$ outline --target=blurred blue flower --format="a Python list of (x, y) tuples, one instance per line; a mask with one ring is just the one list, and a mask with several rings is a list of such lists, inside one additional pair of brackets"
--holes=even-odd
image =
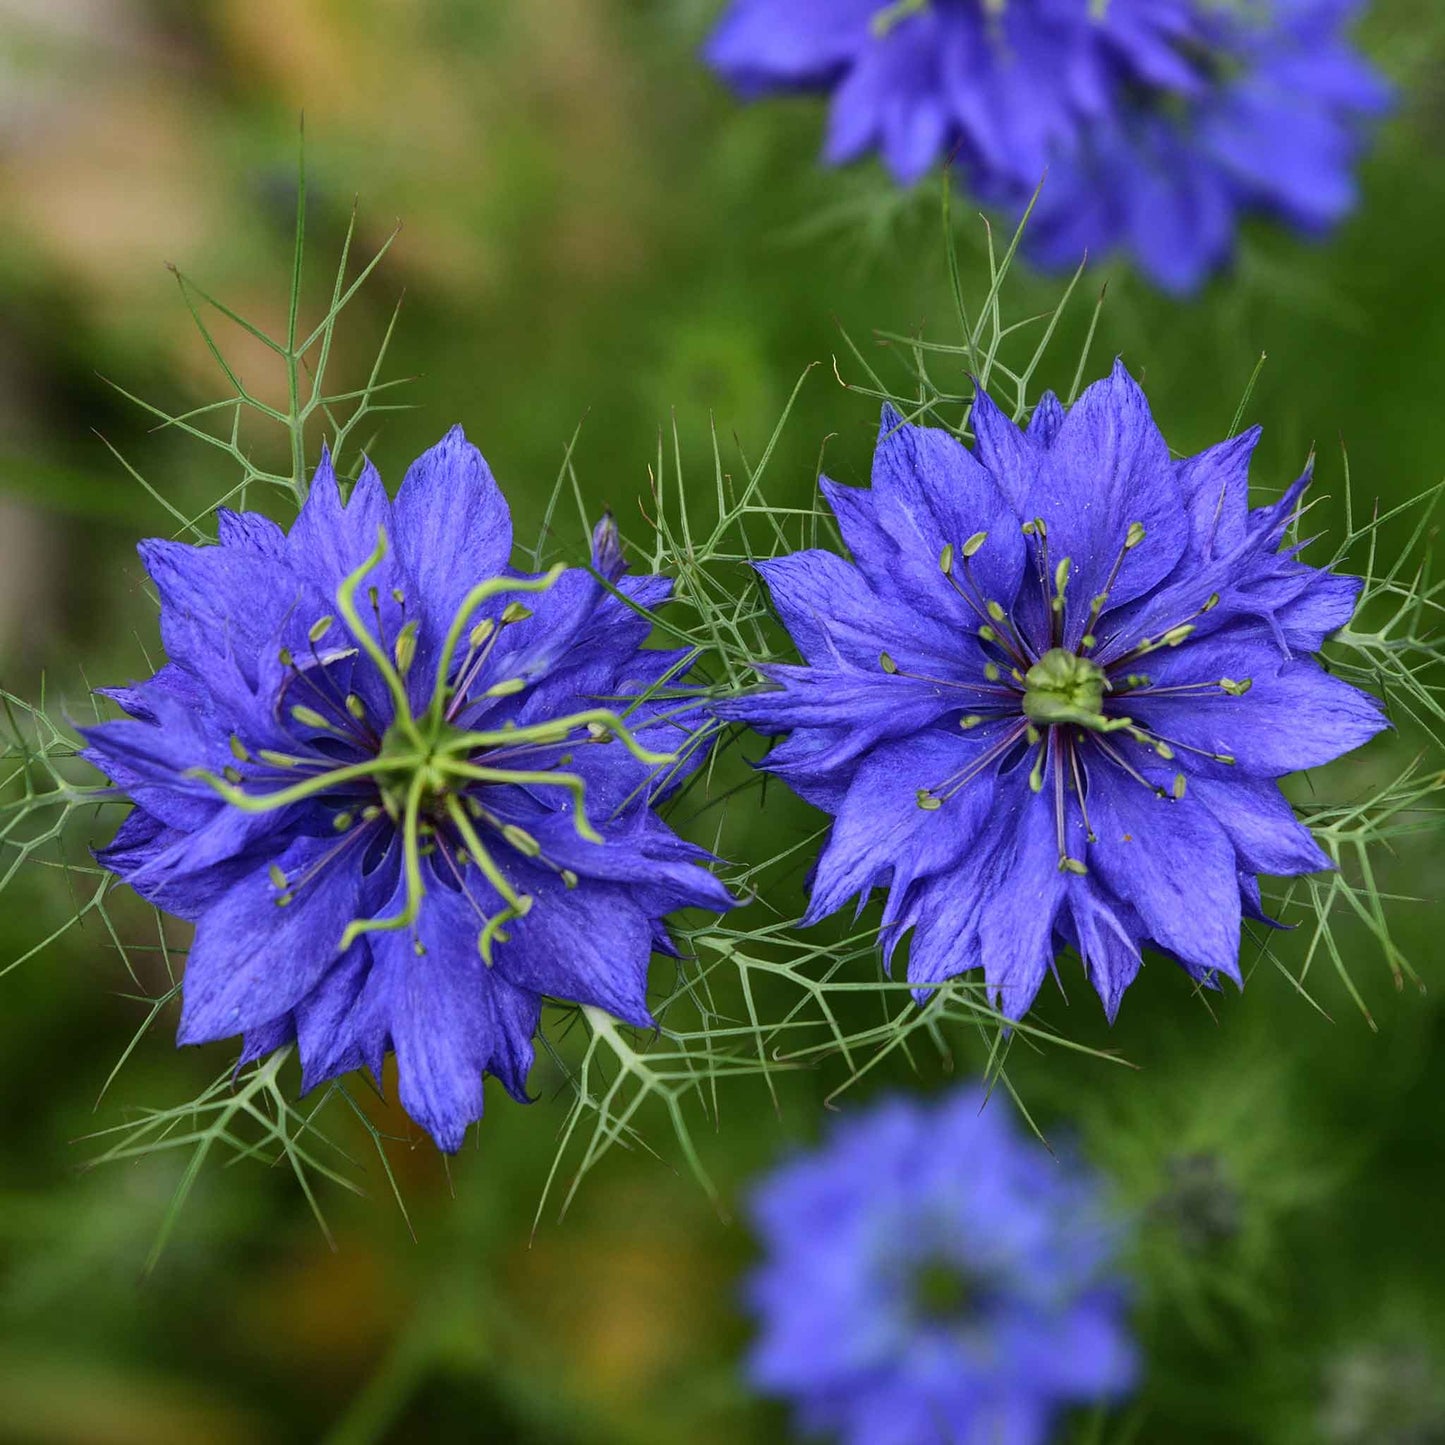
[(954, 157), (982, 198), (1021, 215), (1048, 172), (1027, 247), (1041, 263), (1071, 269), (1085, 254), (1126, 248), (1156, 283), (1177, 293), (1195, 289), (1230, 256), (1240, 215), (1258, 211), (1315, 234), (1338, 222), (1355, 204), (1352, 172), (1365, 119), (1386, 109), (1388, 89), (1344, 39), (1362, 0), (1107, 0), (739, 0), (735, 0), (706, 48), (707, 61), (745, 96), (784, 90), (829, 90), (833, 103), (825, 155), (832, 164), (846, 164), (876, 146), (899, 183), (912, 184), (941, 158)]
[(760, 564), (776, 607), (807, 665), (763, 668), (775, 688), (719, 703), (721, 713), (788, 736), (764, 764), (835, 820), (813, 878), (808, 923), (885, 883), (885, 956), (913, 929), (908, 975), (922, 1001), (942, 980), (982, 967), (990, 998), (1015, 1020), (1029, 1008), (1062, 945), (1076, 948), (1111, 1020), (1149, 945), (1210, 986), (1222, 975), (1238, 982), (1241, 917), (1263, 918), (1257, 876), (1310, 873), (1331, 865), (1276, 786), (1281, 775), (1322, 765), (1362, 744), (1387, 725), (1374, 699), (1330, 675), (1310, 656), (1352, 616), (1361, 582), (1301, 563), (1286, 535), (1309, 475), (1272, 505), (1250, 511), (1247, 476), (1258, 428), (1180, 462), (1173, 459), (1138, 386), (1120, 364), (1067, 411), (1048, 393), (1022, 432), (982, 393), (974, 404), (972, 453), (945, 431), (912, 427), (886, 409), (869, 491), (822, 483), (854, 561), (811, 550)]
[[(145, 683), (108, 692), (130, 717), (88, 729), (88, 758), (136, 803), (101, 860), (149, 901), (198, 925), (185, 973), (180, 1043), (243, 1035), (247, 1061), (295, 1040), (307, 1087), (396, 1053), (401, 1103), (445, 1150), (455, 1150), (482, 1109), (485, 1072), (523, 1100), (543, 995), (595, 1006), (637, 1026), (652, 1023), (645, 996), (651, 952), (669, 947), (661, 916), (682, 906), (729, 907), (729, 895), (652, 808), (688, 763), (668, 767), (692, 740), (683, 711), (661, 695), (683, 656), (642, 647), (650, 625), (589, 571), (556, 569), (541, 576), (509, 570), (513, 531), (507, 506), (482, 457), (457, 428), (411, 467), (393, 504), (369, 463), (345, 503), (327, 458), (289, 535), (261, 514), (220, 512), (218, 547), (150, 540), (140, 551), (160, 595), (165, 665)], [(610, 520), (594, 536), (595, 572), (638, 606), (653, 607), (669, 595), (665, 578), (628, 578)]]
[(851, 1445), (1042, 1445), (1061, 1407), (1113, 1398), (1132, 1387), (1137, 1365), (1125, 1318), (1126, 1290), (1114, 1262), (1118, 1241), (1091, 1175), (1016, 1132), (1006, 1102), (967, 1088), (933, 1103), (895, 1098), (861, 1116), (839, 1120), (823, 1148), (785, 1164), (760, 1186), (750, 1207), (765, 1257), (749, 1283), (748, 1302), (762, 1329), (747, 1365), (754, 1386), (793, 1402), (803, 1430), (833, 1433)]

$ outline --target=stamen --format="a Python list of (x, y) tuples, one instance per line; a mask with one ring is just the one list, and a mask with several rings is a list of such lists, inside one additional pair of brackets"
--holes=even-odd
[[(1234, 755), (1210, 752), (1155, 732), (1139, 729), (1145, 736), (1149, 746), (1162, 745), (1171, 749), (1180, 749), (1219, 763), (1223, 765), (1233, 766), (1237, 763)], [(1172, 750), (1167, 757), (1172, 758)], [(1159, 754), (1164, 757), (1164, 753)]]
[[(486, 600), (505, 592), (539, 593), (550, 589), (567, 569), (558, 563), (540, 578), (491, 578), (479, 583), (468, 592), (453, 619), (438, 658), (432, 705), (438, 719), (444, 716), (450, 676), (458, 645), (475, 612)], [(511, 606), (516, 604), (510, 604), (502, 616), (504, 624)]]
[(1149, 697), (1180, 696), (1204, 697), (1219, 691), (1237, 697), (1245, 695), (1252, 687), (1252, 679), (1236, 680), (1225, 678), (1213, 681), (1171, 685), (1162, 687), (1152, 687), (1152, 680), (1146, 675), (1132, 674), (1124, 681), (1132, 693), (1121, 693), (1120, 696), (1136, 695)]
[(1193, 623), (1184, 623), (1171, 628), (1155, 638), (1147, 638), (1133, 649), (1122, 657), (1113, 665), (1118, 666), (1167, 647), (1174, 648), (1182, 644), (1196, 629)]
[(980, 637), (987, 641), (998, 643), (1011, 655), (1013, 661), (1026, 666), (1033, 653), (1009, 621), (1007, 640), (1000, 640), (992, 627), (988, 626), (990, 620), (1002, 623), (1008, 621), (1006, 611), (995, 601), (984, 602), (981, 589), (970, 565), (971, 560), (987, 539), (987, 533), (980, 532), (971, 537), (962, 549), (964, 558), (964, 576), (970, 591), (961, 586), (953, 572), (951, 548), (946, 548), (944, 555), (950, 565), (942, 569), (957, 594), (985, 624), (979, 631)]
[[(408, 693), (389, 656), (378, 641), (362, 622), (355, 606), (355, 593), (361, 582), (387, 556), (388, 544), (385, 528), (378, 527), (377, 545), (370, 556), (340, 584), (337, 594), (338, 609), (355, 639), (377, 667), (392, 696), (395, 710), (395, 725), (420, 747), (423, 743), (412, 713)], [(381, 629), (379, 607), (374, 586), (370, 592), (379, 635)]]
[(398, 672), (403, 678), (407, 676), (415, 659), (419, 624), (414, 620), (406, 623), (400, 631), (395, 641), (393, 650)]
[(1044, 740), (1039, 743), (1039, 751), (1029, 777), (1029, 786), (1034, 793), (1041, 793), (1044, 785), (1044, 772), (1048, 751), (1048, 742)]
[(992, 763), (1017, 744), (1024, 734), (1025, 725), (1021, 722), (1001, 739), (990, 747), (978, 758), (940, 784), (919, 789), (917, 794), (918, 806), (927, 811), (935, 811), (976, 777)]
[(1137, 521), (1130, 524), (1123, 544), (1100, 593), (1093, 598), (1082, 644), (1085, 651), (1091, 650), (1097, 643), (1095, 628), (1108, 602), (1109, 593), (1117, 579), (1127, 554), (1143, 542), (1147, 534), (1143, 524)]
[(303, 705), (293, 705), (290, 710), (292, 718), (303, 726), (342, 736), (349, 735), (344, 729), (340, 728), (314, 709)]
[(873, 15), (870, 24), (871, 31), (875, 39), (882, 40), (887, 38), (891, 31), (909, 17), (925, 12), (931, 0), (892, 0)]
[(359, 936), (372, 932), (399, 931), (410, 927), (419, 915), (426, 889), (421, 869), (420, 834), (420, 806), (427, 782), (427, 772), (417, 768), (413, 773), (407, 793), (404, 816), (401, 826), (403, 841), (403, 870), (406, 888), (405, 903), (402, 912), (394, 917), (357, 919), (347, 925), (338, 949), (344, 953)]
[(1087, 841), (1093, 843), (1098, 841), (1091, 824), (1087, 810), (1082, 772), (1079, 760), (1079, 750), (1074, 737), (1071, 733), (1067, 739), (1067, 750), (1076, 794), (1078, 798)]
[(1055, 570), (1054, 578), (1055, 584), (1055, 594), (1051, 603), (1052, 610), (1060, 615), (1064, 612), (1066, 589), (1071, 570), (1071, 559), (1066, 557), (1060, 561)]
[(516, 824), (506, 824), (501, 828), (502, 836), (515, 850), (530, 858), (538, 858), (542, 851), (541, 845), (536, 838)]
[(1118, 752), (1101, 737), (1095, 737), (1096, 744), (1106, 756), (1118, 766), (1130, 777), (1148, 789), (1161, 799), (1167, 796), (1163, 789), (1151, 783)]

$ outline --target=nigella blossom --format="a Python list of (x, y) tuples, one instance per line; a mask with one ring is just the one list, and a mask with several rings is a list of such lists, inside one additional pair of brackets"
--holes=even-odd
[(1312, 656), (1352, 615), (1362, 583), (1304, 563), (1289, 535), (1309, 474), (1269, 506), (1249, 509), (1248, 472), (1258, 428), (1184, 460), (1173, 460), (1140, 389), (1120, 364), (1067, 410), (1049, 393), (1022, 431), (982, 392), (973, 407), (974, 448), (885, 410), (870, 490), (822, 484), (853, 560), (810, 550), (760, 564), (775, 606), (806, 663), (762, 668), (774, 688), (721, 703), (723, 714), (785, 738), (764, 764), (835, 820), (813, 876), (809, 924), (883, 884), (885, 959), (912, 929), (907, 972), (921, 1002), (946, 979), (981, 967), (989, 996), (1011, 1020), (1023, 1017), (1064, 945), (1075, 949), (1111, 1020), (1150, 947), (1208, 986), (1239, 975), (1241, 919), (1263, 919), (1258, 877), (1322, 871), (1331, 864), (1280, 791), (1277, 779), (1347, 754), (1387, 726), (1377, 701), (1328, 673)]
[(650, 626), (638, 612), (668, 597), (666, 578), (628, 576), (610, 520), (594, 536), (593, 569), (511, 570), (511, 514), (485, 462), (458, 427), (410, 468), (393, 503), (369, 463), (345, 500), (326, 458), (289, 533), (259, 514), (220, 512), (218, 546), (150, 540), (139, 549), (160, 596), (165, 665), (148, 681), (109, 692), (129, 717), (87, 729), (88, 757), (136, 805), (100, 859), (148, 901), (197, 925), (184, 974), (181, 1044), (243, 1036), (243, 1062), (295, 1043), (306, 1088), (396, 1053), (400, 1102), (444, 1150), (455, 1150), (482, 1109), (486, 1073), (523, 1100), (544, 996), (595, 1007), (638, 1027), (652, 1024), (646, 997), (650, 955), (670, 947), (663, 916), (682, 907), (728, 908), (730, 896), (703, 866), (707, 856), (672, 833), (653, 806), (697, 758), (688, 702), (667, 696), (686, 654), (643, 648)]
[(750, 1212), (763, 1247), (763, 1261), (748, 1283), (747, 1301), (761, 1328), (746, 1368), (754, 1387), (792, 1402), (802, 1430), (833, 1435), (848, 1445), (1043, 1445), (1064, 1406), (1113, 1400), (1131, 1388), (1138, 1368), (1126, 1321), (1127, 1290), (1116, 1261), (1122, 1231), (1107, 1216), (1098, 1182), (1088, 1171), (1021, 1135), (1003, 1098), (988, 1101), (972, 1087), (932, 1102), (897, 1098), (836, 1123), (823, 1147), (784, 1164), (755, 1191)]
[(1368, 120), (1388, 107), (1388, 89), (1347, 40), (1359, 0), (973, 0), (735, 0), (707, 46), (707, 61), (744, 96), (794, 90), (830, 92), (831, 112), (824, 158), (833, 165), (854, 161), (876, 147), (898, 182), (911, 185), (940, 160), (954, 159), (982, 199), (1021, 215), (1048, 173), (1025, 243), (1036, 260), (1066, 269), (1119, 247), (1128, 251), (1157, 284), (1179, 293), (1193, 290), (1229, 258), (1241, 216), (1260, 212), (1314, 235), (1336, 224), (1355, 204), (1353, 170)]

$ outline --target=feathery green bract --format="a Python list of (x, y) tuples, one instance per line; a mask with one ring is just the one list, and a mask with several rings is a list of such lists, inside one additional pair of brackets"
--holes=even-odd
[[(653, 967), (655, 1033), (642, 1033), (594, 1010), (557, 1004), (543, 1014), (543, 1044), (572, 1087), (548, 1191), (564, 1205), (614, 1143), (675, 1149), (706, 1184), (706, 1169), (693, 1132), (727, 1108), (730, 1088), (775, 1090), (779, 1074), (820, 1067), (833, 1096), (900, 1059), (920, 1068), (928, 1051), (946, 1062), (958, 1046), (984, 1060), (989, 1080), (1013, 1091), (1003, 1069), (1012, 1049), (1053, 1043), (1110, 1058), (1030, 1019), (1006, 1031), (979, 981), (952, 979), (920, 1010), (903, 980), (883, 977), (876, 924), (798, 931), (792, 893), (820, 838), (805, 821), (766, 858), (748, 856), (760, 834), (750, 827), (769, 784), (742, 754), (743, 729), (719, 724), (692, 746), (716, 748), (668, 805), (669, 821), (719, 853), (748, 908), (722, 917), (682, 916), (675, 929), (682, 957)], [(1434, 825), (1445, 714), (1438, 627), (1442, 585), (1429, 578), (1428, 511), (1439, 489), (1422, 504), (1361, 522), (1349, 506), (1339, 561), (1367, 579), (1357, 619), (1330, 646), (1340, 674), (1384, 698), (1402, 735), (1379, 783), (1354, 796), (1301, 795), (1298, 806), (1341, 871), (1291, 882), (1272, 904), (1285, 919), (1306, 925), (1287, 944), (1260, 938), (1258, 946), (1304, 989), (1318, 960), (1327, 959), (1349, 986), (1362, 939), (1379, 947), (1398, 980), (1415, 976), (1391, 938), (1389, 918), (1398, 901), (1380, 881), (1393, 844)], [(632, 545), (636, 566), (676, 577), (676, 599), (651, 618), (659, 644), (688, 647), (692, 668), (655, 691), (698, 682), (720, 694), (751, 685), (758, 665), (792, 658), (752, 564), (802, 547), (842, 545), (822, 504), (783, 506), (769, 500), (780, 444), (800, 388), (827, 380), (805, 374), (763, 449), (730, 465), (714, 432), (708, 485), (691, 482), (678, 430), (660, 443)], [(335, 456), (359, 465), (356, 426), (388, 408), (380, 375), (390, 326), (365, 388), (331, 396), (323, 384), (337, 321), (381, 257), (347, 280), (350, 229), (323, 322), (304, 335), (298, 324), (304, 238), (302, 196), (285, 338), (274, 340), (184, 279), (181, 290), (233, 394), (175, 417), (143, 402), (164, 426), (204, 443), (236, 469), (204, 512), (190, 518), (150, 487), (181, 530), (197, 537), (214, 506), (243, 503), (253, 485), (278, 488), (300, 502), (323, 434)], [(945, 193), (945, 221), (957, 333), (949, 342), (879, 332), (882, 354), (902, 375), (888, 380), (876, 355), (847, 335), (831, 369), (846, 392), (966, 438), (975, 380), (1022, 420), (1048, 381), (1070, 401), (1088, 378), (1104, 300), (1079, 301), (1080, 271), (1048, 313), (1015, 320), (1004, 296), (1021, 231), (1000, 250), (986, 231), (989, 284), (981, 298), (966, 297)], [(349, 1134), (373, 1146), (385, 1184), (401, 1200), (366, 1093), (336, 1082), (298, 1105), (285, 1057), (218, 1075), (196, 1098), (102, 1130), (104, 1161), (173, 1153), (185, 1160), (158, 1251), (203, 1167), (225, 1157), (287, 1164), (315, 1208), (317, 1176), (354, 1188), (363, 1164), (328, 1137)], [(62, 873), (71, 891), (71, 916), (10, 967), (94, 916), (132, 974), (129, 937), (112, 922), (112, 880), (86, 851), (112, 832), (114, 802), (86, 778), (75, 736), (43, 698), (35, 707), (7, 695), (4, 772), (0, 776), (0, 887), (33, 865)], [(287, 370), (289, 405), (273, 409), (249, 392), (204, 324), (207, 306), (266, 344)], [(577, 557), (591, 528), (576, 470), (575, 437), (565, 454), (531, 566)], [(146, 1035), (179, 989), (163, 919), (155, 917), (155, 939), (170, 985), (142, 1001), (147, 1013), (115, 1072), (142, 1046), (170, 1046)], [(291, 467), (258, 465), (242, 432), (248, 417), (275, 427)], [(1058, 357), (1066, 312), (1077, 306), (1085, 332), (1081, 348)], [(570, 496), (578, 511), (576, 531), (560, 522)]]

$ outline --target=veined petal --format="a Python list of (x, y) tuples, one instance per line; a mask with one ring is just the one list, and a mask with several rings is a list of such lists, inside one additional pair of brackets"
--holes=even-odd
[(434, 447), (425, 453), (409, 468), (394, 502), (396, 545), (406, 572), (421, 588), (423, 608), (430, 632), (438, 639), (444, 636), (472, 586), (505, 570), (513, 547), (510, 511), (485, 460), (457, 425)]
[(357, 913), (359, 882), (358, 870), (332, 858), (340, 846), (334, 838), (298, 838), (274, 863), (285, 881), (279, 884), (271, 875), (271, 866), (258, 867), (227, 891), (200, 919), (186, 965), (179, 1041), (184, 1044), (203, 1043), (245, 1031), (292, 1009), (318, 982), (338, 956), (344, 932)]
[(1159, 734), (1209, 753), (1227, 754), (1243, 774), (1270, 779), (1325, 764), (1363, 745), (1390, 725), (1374, 698), (1327, 673), (1313, 660), (1301, 659), (1283, 664), (1274, 676), (1253, 676), (1251, 690), (1242, 698), (1223, 694), (1186, 697), (1142, 694), (1129, 702), (1132, 715)]
[(1188, 795), (1181, 800), (1166, 798), (1097, 760), (1090, 765), (1089, 815), (1097, 839), (1088, 845), (1087, 866), (1113, 894), (1135, 908), (1152, 942), (1171, 952), (1200, 973), (1216, 972), (1241, 982), (1238, 958), (1241, 919), (1235, 849), (1224, 829), (1204, 804)]
[(506, 925), (508, 941), (497, 946), (495, 968), (505, 980), (533, 994), (599, 1007), (623, 1021), (639, 1027), (655, 1026), (646, 1001), (648, 968), (653, 948), (650, 920), (625, 886), (592, 881), (570, 889), (554, 876), (518, 868), (513, 881), (536, 899), (527, 915)]
[[(863, 759), (851, 782), (815, 871), (806, 923), (815, 922), (842, 907), (852, 897), (887, 879), (896, 895), (914, 881), (951, 867), (969, 850), (988, 815), (994, 797), (995, 767), (988, 766), (988, 755), (1009, 726), (997, 722), (966, 733), (940, 729), (880, 745)], [(940, 807), (926, 810), (919, 805), (919, 792), (931, 788), (941, 791), (976, 770), (980, 771)]]

